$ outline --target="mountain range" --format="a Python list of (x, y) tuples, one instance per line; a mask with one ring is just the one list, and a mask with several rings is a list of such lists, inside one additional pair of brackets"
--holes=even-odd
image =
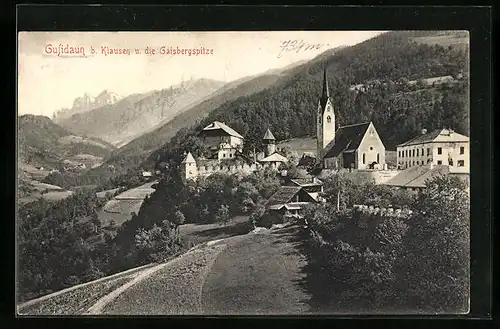
[(76, 99), (74, 104), (90, 104), (90, 110), (83, 111), (79, 110), (70, 116), (55, 120), (62, 126), (77, 133), (100, 138), (117, 146), (121, 146), (159, 125), (168, 121), (177, 115), (195, 105), (225, 84), (224, 82), (205, 79), (187, 81), (175, 86), (157, 91), (152, 91), (147, 93), (131, 95), (120, 99), (114, 98), (107, 103), (94, 106), (98, 103), (90, 98)]
[(65, 108), (54, 112), (53, 118), (54, 122), (59, 122), (70, 117), (75, 114), (85, 113), (99, 107), (110, 105), (114, 104), (122, 98), (118, 94), (104, 90), (96, 97), (91, 96), (89, 93), (85, 93), (82, 97), (78, 97), (74, 100), (73, 105), (71, 109)]

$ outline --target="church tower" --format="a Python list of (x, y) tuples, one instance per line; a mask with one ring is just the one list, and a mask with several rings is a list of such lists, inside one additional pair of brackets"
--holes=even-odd
[(275, 142), (275, 138), (269, 129), (268, 128), (263, 138), (263, 143), (266, 147), (265, 151), (265, 155), (266, 157), (271, 155), (275, 153), (276, 151)]
[(324, 155), (324, 150), (327, 145), (335, 139), (335, 115), (333, 107), (330, 99), (327, 76), (326, 70), (326, 66), (325, 64), (323, 78), (322, 93), (320, 98), (317, 112), (316, 116), (317, 132), (317, 163), (321, 163), (323, 159)]

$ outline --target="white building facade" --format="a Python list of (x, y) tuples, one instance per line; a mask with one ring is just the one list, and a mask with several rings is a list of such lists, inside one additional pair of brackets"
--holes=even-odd
[(450, 129), (439, 129), (428, 133), (424, 130), (421, 135), (414, 138), (402, 144), (398, 145), (397, 150), (397, 163), (399, 169), (404, 169), (416, 166), (426, 165), (431, 163), (435, 165), (448, 165), (453, 172), (470, 173), (470, 148), (469, 137), (455, 132)]

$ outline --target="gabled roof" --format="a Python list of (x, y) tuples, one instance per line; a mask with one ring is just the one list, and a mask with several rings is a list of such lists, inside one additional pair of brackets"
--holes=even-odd
[(181, 163), (194, 163), (196, 162), (194, 158), (190, 152), (188, 152), (187, 156), (185, 158)]
[(449, 174), (449, 167), (446, 165), (426, 165), (422, 166), (414, 166), (406, 169), (402, 171), (385, 183), (384, 185), (400, 187), (421, 188), (425, 187), (425, 183), (427, 179), (430, 179), (439, 175)]
[(469, 142), (469, 137), (463, 135), (455, 132), (453, 130), (445, 129), (436, 129), (428, 133), (417, 136), (397, 146), (406, 146), (426, 143), (433, 142)]
[(288, 162), (288, 159), (276, 152), (271, 155), (262, 159), (259, 160), (259, 162)]
[(267, 202), (267, 205), (270, 206), (288, 203), (302, 188), (298, 186), (282, 186), (277, 192), (273, 194)]
[(228, 135), (236, 137), (244, 139), (243, 138), (243, 136), (241, 135), (233, 129), (228, 126), (224, 123), (218, 121), (214, 121), (214, 122), (205, 127), (203, 130), (204, 131), (222, 130), (223, 131), (227, 133)]
[(323, 184), (320, 180), (315, 177), (310, 177), (312, 178), (298, 178), (290, 179), (290, 182), (298, 186), (304, 187), (309, 186), (320, 186)]
[(263, 138), (263, 140), (275, 140), (275, 138), (272, 133), (268, 128)]
[(345, 152), (354, 151), (358, 148), (371, 122), (363, 123), (345, 126), (340, 127), (336, 132), (334, 142), (332, 140), (332, 145), (325, 155), (324, 158), (334, 157), (338, 156), (341, 152)]

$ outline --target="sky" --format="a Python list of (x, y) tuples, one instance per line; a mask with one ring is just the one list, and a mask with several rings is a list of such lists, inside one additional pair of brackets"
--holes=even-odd
[[(244, 77), (259, 74), (272, 69), (284, 67), (299, 61), (311, 59), (328, 49), (343, 45), (348, 46), (362, 42), (379, 34), (384, 31), (260, 31), (255, 32), (19, 32), (18, 37), (18, 114), (40, 114), (51, 117), (54, 111), (64, 108), (71, 108), (75, 98), (80, 97), (87, 93), (95, 97), (104, 90), (117, 93), (121, 96), (163, 89), (186, 80), (204, 78), (228, 82)], [(198, 49), (198, 56), (192, 50), (190, 55), (161, 53), (162, 47), (165, 51), (171, 49)], [(111, 54), (102, 47), (113, 49), (129, 49), (131, 54)], [(155, 54), (145, 54), (146, 46), (155, 49)], [(96, 51), (92, 55), (91, 46)], [(135, 53), (136, 49), (140, 50), (140, 54)]]

